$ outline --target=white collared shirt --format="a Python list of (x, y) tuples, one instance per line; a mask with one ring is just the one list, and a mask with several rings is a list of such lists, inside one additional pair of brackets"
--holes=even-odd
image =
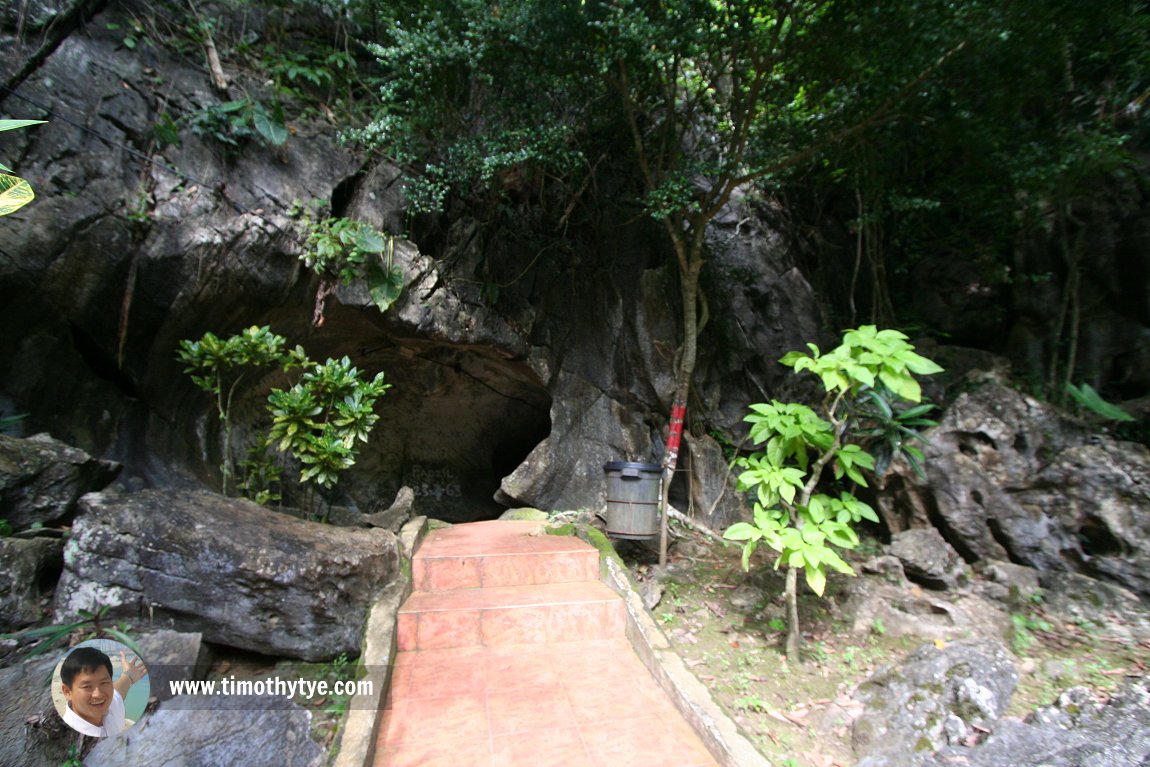
[(70, 704), (66, 704), (63, 720), (70, 726), (85, 735), (99, 738), (117, 735), (125, 729), (126, 725), (125, 705), (122, 697), (118, 690), (113, 690), (113, 699), (104, 720), (103, 727), (92, 724), (73, 711)]

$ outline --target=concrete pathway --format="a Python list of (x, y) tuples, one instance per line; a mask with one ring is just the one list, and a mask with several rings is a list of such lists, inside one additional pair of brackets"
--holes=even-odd
[(454, 526), (429, 532), (414, 556), (412, 566), (414, 592), (400, 609), (397, 633), (399, 649), (378, 742), (376, 765), (409, 767), (716, 767), (715, 761), (641, 663), (625, 637), (623, 601), (599, 580), (598, 551), (574, 536), (531, 535), (539, 523), (494, 521)]

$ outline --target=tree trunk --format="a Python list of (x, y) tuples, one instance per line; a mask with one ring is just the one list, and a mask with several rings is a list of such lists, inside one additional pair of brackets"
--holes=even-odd
[(785, 651), (787, 658), (793, 662), (799, 662), (800, 637), (800, 629), (797, 604), (797, 583), (798, 569), (788, 566), (787, 571), (785, 593), (786, 597), (787, 623), (788, 628)]
[(660, 567), (666, 566), (667, 557), (667, 532), (670, 488), (678, 458), (679, 448), (679, 435), (687, 406), (691, 381), (697, 358), (697, 342), (701, 326), (699, 314), (699, 280), (703, 263), (702, 258), (702, 232), (695, 233), (690, 242), (686, 242), (682, 232), (677, 231), (673, 222), (668, 218), (665, 223), (672, 240), (680, 267), (681, 293), (683, 317), (683, 339), (677, 363), (675, 392), (672, 403), (670, 431), (663, 461), (663, 477), (661, 499), (659, 558)]

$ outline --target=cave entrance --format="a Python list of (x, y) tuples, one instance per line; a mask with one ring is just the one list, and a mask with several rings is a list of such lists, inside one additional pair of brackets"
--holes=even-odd
[(495, 518), (506, 509), (493, 499), (502, 482), (550, 432), (550, 395), (526, 362), (508, 360), (487, 348), (438, 345), (423, 341), (407, 341), (374, 353), (365, 368), (385, 370), (385, 380), (393, 385), (375, 410), (381, 416), (357, 465), (354, 487), (348, 489), (364, 512), (386, 508), (402, 485), (415, 491), (415, 513), (450, 522), (476, 521)]

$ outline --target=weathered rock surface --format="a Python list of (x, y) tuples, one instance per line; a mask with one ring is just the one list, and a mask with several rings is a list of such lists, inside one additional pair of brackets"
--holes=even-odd
[(871, 578), (848, 579), (843, 585), (841, 608), (843, 617), (852, 632), (863, 634), (877, 630), (895, 636), (913, 636), (941, 640), (955, 639), (971, 635), (997, 637), (1003, 637), (1010, 624), (1010, 617), (1004, 606), (975, 594), (953, 595), (929, 591), (903, 583), (895, 570), (890, 581)]
[(59, 655), (48, 654), (8, 668), (0, 669), (0, 739), (0, 765), (26, 767), (59, 767), (67, 759), (69, 748), (79, 743), (81, 736), (65, 724), (54, 708), (48, 683), (53, 667), (60, 659)]
[(148, 490), (125, 496), (92, 494), (85, 497), (65, 553), (65, 570), (57, 589), (54, 610), (58, 621), (75, 615), (78, 610), (109, 607), (113, 615), (170, 624), (180, 631), (202, 632), (204, 640), (269, 654), (316, 660), (358, 653), (364, 621), (375, 594), (394, 577), (398, 561), (394, 534), (384, 530), (339, 528), (298, 520), (246, 502), (202, 491), (189, 493)]
[(929, 482), (902, 468), (891, 478), (879, 503), (891, 532), (934, 525), (967, 561), (1007, 560), (1045, 571), (1074, 571), (1115, 582), (1145, 597), (1150, 596), (1150, 520), (1144, 511), (1150, 504), (1150, 451), (1135, 443), (1116, 442), (1062, 416), (1052, 408), (990, 376), (971, 380), (977, 387), (960, 395), (929, 435), (926, 465)]
[[(147, 40), (146, 56), (123, 45), (123, 29), (153, 8), (131, 1), (93, 5), (84, 34), (67, 36), (13, 88), (17, 96), (70, 117), (12, 134), (11, 154), (37, 190), (36, 203), (0, 221), (0, 238), (16, 259), (0, 264), (0, 357), (11, 361), (2, 388), (35, 427), (126, 464), (132, 486), (218, 486), (219, 425), (210, 400), (187, 381), (173, 355), (179, 340), (266, 324), (319, 359), (347, 354), (369, 374), (383, 370), (394, 387), (377, 407), (382, 420), (332, 503), (372, 515), (405, 484), (416, 492), (414, 512), (456, 521), (497, 516), (505, 505), (554, 509), (603, 508), (603, 462), (658, 459), (669, 410), (678, 321), (676, 278), (655, 223), (630, 217), (566, 226), (559, 251), (463, 214), (415, 226), (403, 210), (402, 179), (394, 166), (367, 163), (324, 122), (293, 121), (289, 141), (275, 149), (250, 138), (231, 148), (210, 136), (182, 130), (179, 143), (155, 149), (154, 127), (169, 120), (185, 126), (229, 99), (214, 92), (203, 68), (157, 38)], [(712, 318), (701, 341), (693, 422), (731, 434), (741, 433), (745, 405), (785, 386), (787, 370), (773, 362), (781, 349), (796, 348), (819, 335), (819, 307), (784, 238), (755, 204), (736, 198), (710, 229), (707, 275)], [(404, 274), (404, 293), (385, 315), (378, 312), (361, 283), (343, 287), (327, 300), (322, 327), (311, 325), (319, 280), (298, 262), (303, 235), (292, 206), (312, 198), (330, 202), (331, 212), (409, 235), (396, 241), (394, 260)], [(262, 414), (266, 382), (252, 376), (236, 393), (236, 458), (242, 457)], [(685, 461), (693, 482), (673, 488), (680, 508), (690, 491), (716, 498), (727, 477), (712, 460)], [(219, 13), (217, 35), (262, 34), (262, 12), (240, 5)], [(263, 81), (246, 80), (225, 61), (228, 76), (253, 100), (264, 98)], [(276, 26), (299, 23), (315, 36), (324, 20), (284, 17)], [(35, 15), (49, 17), (65, 0), (43, 1)], [(187, 6), (161, 0), (162, 11), (181, 18)]]
[(931, 527), (903, 531), (894, 535), (889, 548), (891, 554), (899, 559), (906, 577), (912, 581), (934, 589), (954, 589), (965, 579), (963, 561), (935, 528)]
[(85, 760), (86, 767), (131, 767), (166, 764), (188, 767), (217, 767), (223, 765), (244, 765), (248, 767), (321, 767), (326, 756), (320, 746), (309, 738), (311, 714), (286, 699), (257, 696), (178, 696), (162, 704), (154, 713), (142, 718), (124, 736), (101, 740)]
[(1103, 628), (1107, 635), (1137, 641), (1150, 640), (1150, 613), (1143, 602), (1132, 592), (1119, 586), (1071, 572), (1046, 572), (1040, 576), (1044, 609), (1068, 622), (1087, 622)]
[(211, 654), (202, 641), (202, 635), (198, 633), (184, 633), (168, 630), (160, 630), (137, 637), (136, 642), (148, 670), (150, 687), (150, 697), (163, 701), (174, 696), (170, 682), (182, 680), (200, 680), (205, 679), (211, 663)]
[(40, 434), (24, 439), (0, 435), (0, 519), (6, 519), (16, 532), (26, 529), (35, 524), (51, 525), (68, 521), (75, 510), (76, 502), (83, 494), (101, 490), (114, 480), (120, 469), (119, 464), (94, 458), (82, 450), (65, 444), (46, 434)]
[(746, 518), (749, 507), (745, 494), (737, 491), (736, 474), (729, 470), (729, 461), (723, 453), (722, 446), (710, 435), (695, 436), (684, 432), (683, 439), (689, 470), (688, 487), (690, 502), (693, 517), (711, 529), (721, 532), (734, 523)]
[(1120, 688), (1105, 702), (1099, 702), (1088, 688), (1076, 688), (1063, 693), (1055, 705), (1038, 710), (1021, 722), (1010, 720), (1001, 721), (986, 741), (975, 747), (948, 746), (932, 758), (923, 760), (920, 767), (950, 767), (955, 764), (971, 767), (1139, 767), (1150, 763), (1150, 683), (1144, 679)]
[(56, 576), (62, 571), (64, 542), (60, 539), (40, 538), (25, 539), (13, 538), (0, 538), (0, 632), (7, 632), (32, 624), (44, 617), (42, 601), (49, 595)]
[(853, 725), (852, 745), (860, 758), (857, 767), (910, 767), (919, 758), (950, 744), (961, 743), (977, 728), (988, 729), (1003, 715), (1019, 677), (1005, 648), (996, 642), (977, 640), (952, 643), (940, 650), (933, 645), (926, 645), (912, 653), (899, 667), (879, 671), (859, 687), (854, 696), (867, 707)]

